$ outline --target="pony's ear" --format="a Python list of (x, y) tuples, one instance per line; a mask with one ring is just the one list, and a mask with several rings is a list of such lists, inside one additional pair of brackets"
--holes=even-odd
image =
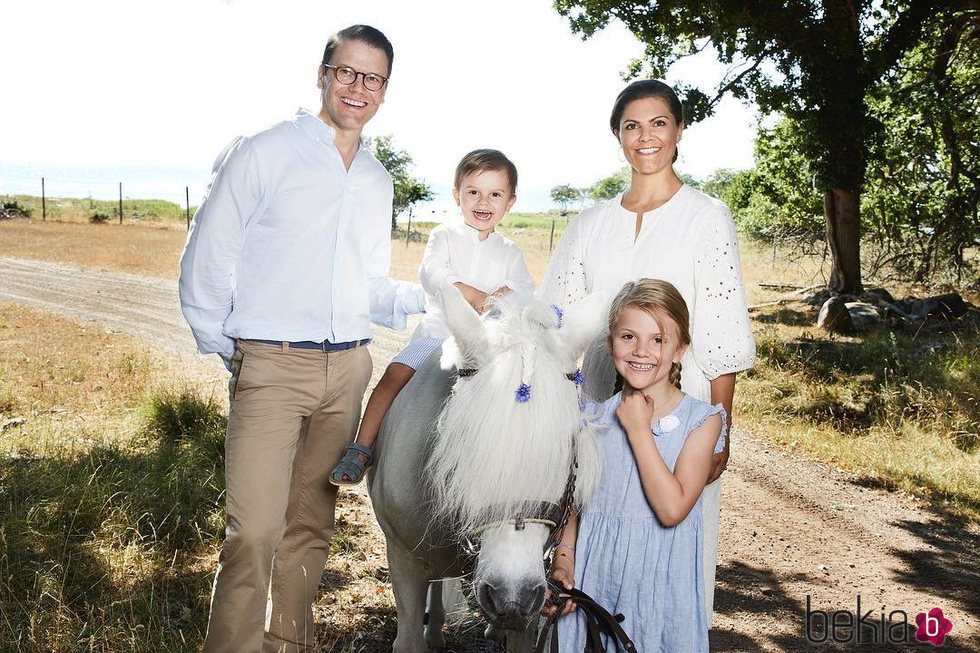
[(608, 299), (605, 293), (594, 293), (567, 307), (562, 307), (561, 326), (558, 330), (558, 334), (576, 358), (582, 354), (589, 343), (598, 335), (604, 324), (608, 305)]
[(476, 363), (486, 355), (489, 347), (481, 317), (463, 297), (459, 290), (450, 284), (445, 284), (439, 293), (447, 327), (455, 342), (459, 352), (465, 362)]

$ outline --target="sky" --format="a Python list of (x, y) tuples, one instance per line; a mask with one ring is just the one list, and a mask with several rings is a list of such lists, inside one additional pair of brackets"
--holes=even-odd
[[(385, 103), (364, 133), (389, 135), (414, 158), (414, 172), (441, 194), (433, 206), (449, 206), (448, 191), (457, 162), (469, 149), (497, 147), (515, 161), (521, 175), (516, 212), (548, 209), (548, 189), (561, 183), (584, 188), (624, 166), (607, 120), (628, 60), (642, 54), (642, 45), (618, 22), (584, 42), (546, 0), (358, 1), (256, 0), (34, 0), (0, 3), (0, 24), (7, 26), (0, 42), (0, 71), (5, 97), (0, 104), (0, 195), (45, 174), (56, 195), (62, 177), (78, 176), (92, 196), (114, 196), (114, 175), (168, 176), (168, 183), (191, 186), (192, 204), (205, 185), (214, 158), (234, 136), (254, 132), (293, 114), (298, 107), (319, 108), (316, 74), (327, 36), (352, 23), (369, 23), (385, 32), (395, 47), (394, 65)], [(686, 130), (676, 169), (702, 179), (718, 168), (750, 168), (756, 113), (734, 100), (725, 100), (714, 117)], [(673, 67), (666, 81), (693, 83), (709, 90), (725, 70), (709, 55)]]

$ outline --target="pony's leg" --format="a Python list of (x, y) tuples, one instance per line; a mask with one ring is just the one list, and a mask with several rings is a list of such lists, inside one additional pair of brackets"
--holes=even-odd
[(424, 635), (425, 641), (430, 649), (441, 650), (447, 648), (443, 630), (446, 614), (443, 599), (443, 581), (437, 580), (429, 583)]
[(397, 635), (392, 647), (393, 653), (426, 653), (427, 649), (422, 629), (427, 589), (429, 579), (421, 561), (389, 542), (387, 547), (392, 587), (395, 600), (397, 616)]

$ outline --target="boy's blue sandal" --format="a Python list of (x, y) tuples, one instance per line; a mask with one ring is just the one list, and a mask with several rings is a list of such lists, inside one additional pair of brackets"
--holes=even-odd
[[(373, 459), (373, 452), (371, 448), (355, 442), (347, 445), (344, 456), (332, 471), (329, 477), (331, 483), (338, 486), (351, 485), (356, 485), (362, 480), (366, 469), (371, 463)], [(360, 457), (363, 455), (366, 459), (363, 463)]]

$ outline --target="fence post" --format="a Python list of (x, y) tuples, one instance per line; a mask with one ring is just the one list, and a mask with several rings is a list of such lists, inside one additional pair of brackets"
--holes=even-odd
[(553, 216), (550, 234), (549, 243), (549, 252), (553, 251), (553, 242), (555, 230), (555, 226), (556, 218)]
[(409, 211), (408, 223), (406, 233), (406, 250), (408, 246), (410, 239), (412, 219), (412, 215), (413, 213), (411, 205)]
[(123, 215), (123, 211), (122, 188), (122, 182), (119, 182), (119, 224), (122, 225)]
[(42, 184), (42, 221), (46, 221), (46, 207), (45, 184), (45, 179), (43, 176), (41, 180)]
[(189, 230), (190, 223), (191, 217), (190, 219), (189, 204), (189, 187), (185, 185), (185, 202), (186, 220), (187, 230)]

